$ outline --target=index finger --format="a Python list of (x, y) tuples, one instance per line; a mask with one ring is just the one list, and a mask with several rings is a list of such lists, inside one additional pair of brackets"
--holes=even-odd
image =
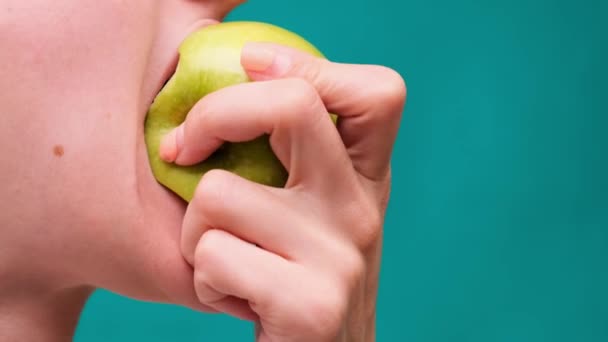
[(397, 133), (406, 97), (406, 88), (404, 80), (396, 71), (382, 66), (335, 63), (290, 48), (269, 43), (252, 42), (244, 46), (240, 62), (252, 80), (265, 80), (290, 77), (302, 78), (311, 83), (319, 93), (328, 111), (339, 116), (338, 127), (343, 141), (357, 171), (368, 179), (375, 180), (383, 180), (388, 174), (393, 146)]

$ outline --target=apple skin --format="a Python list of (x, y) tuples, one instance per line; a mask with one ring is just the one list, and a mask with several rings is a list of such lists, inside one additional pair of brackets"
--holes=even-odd
[(225, 87), (251, 81), (240, 63), (241, 50), (247, 41), (270, 42), (288, 46), (319, 57), (323, 57), (321, 52), (299, 35), (274, 25), (259, 22), (241, 21), (239, 22), (226, 22), (205, 27), (189, 35), (179, 47), (179, 60), (174, 74), (156, 97), (147, 114), (144, 128), (145, 140), (151, 169), (157, 181), (188, 202), (192, 199), (196, 187), (203, 175), (208, 171), (214, 169), (223, 169), (255, 182), (271, 186), (282, 187), (286, 182), (288, 174), (271, 149), (268, 136), (264, 135), (247, 142), (225, 143), (207, 159), (197, 164), (189, 166), (181, 166), (161, 160), (159, 156), (159, 145), (164, 135), (184, 121), (188, 113), (197, 102), (206, 95)]

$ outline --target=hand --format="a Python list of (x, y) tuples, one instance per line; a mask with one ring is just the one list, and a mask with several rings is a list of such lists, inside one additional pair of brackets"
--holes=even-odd
[[(350, 341), (374, 339), (375, 306), (379, 267), (383, 219), (390, 188), (390, 159), (405, 99), (405, 86), (401, 77), (390, 69), (377, 66), (339, 64), (312, 57), (285, 47), (262, 43), (250, 43), (244, 49), (241, 62), (254, 82), (226, 88), (205, 97), (190, 112), (185, 122), (166, 136), (161, 145), (161, 154), (165, 160), (187, 165), (203, 160), (225, 141), (237, 142), (250, 140), (265, 133), (270, 135), (271, 146), (290, 174), (285, 189), (272, 188), (253, 183), (225, 171), (211, 171), (203, 177), (185, 214), (181, 238), (182, 254), (195, 269), (194, 284), (199, 300), (210, 307), (258, 323), (258, 341), (329, 341), (344, 339)], [(339, 117), (336, 129), (327, 113), (336, 113)]]

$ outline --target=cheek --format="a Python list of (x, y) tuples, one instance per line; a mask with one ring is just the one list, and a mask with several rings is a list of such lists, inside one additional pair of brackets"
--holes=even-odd
[(95, 93), (97, 98), (111, 96), (105, 101), (120, 101), (125, 99), (116, 96), (138, 86), (137, 77), (142, 74), (146, 56), (149, 50), (154, 33), (155, 14), (153, 1), (92, 1), (88, 0), (68, 1), (23, 1), (9, 0), (3, 12), (0, 7), (0, 46), (3, 52), (0, 59), (11, 66), (3, 71), (3, 87), (12, 86), (10, 94), (25, 94), (30, 101), (34, 99), (51, 103), (56, 102), (60, 96), (64, 102), (69, 98), (75, 100), (94, 99), (91, 95)]
[(0, 128), (0, 143), (7, 151), (14, 151), (12, 156), (0, 156), (3, 167), (1, 178), (9, 177), (16, 193), (25, 188), (37, 189), (34, 200), (23, 194), (23, 200), (31, 204), (40, 201), (41, 208), (57, 198), (70, 198), (75, 205), (94, 198), (98, 204), (110, 203), (125, 195), (121, 190), (132, 186), (128, 176), (134, 174), (132, 156), (136, 147), (137, 115), (141, 110), (141, 88), (148, 55), (153, 43), (156, 27), (156, 1), (76, 0), (71, 1), (9, 0), (0, 2), (0, 66), (0, 113), (11, 113), (7, 119), (8, 125)]
[[(63, 246), (67, 231), (76, 240), (81, 233), (84, 241), (88, 241), (87, 226), (112, 226), (128, 220), (133, 210), (127, 204), (133, 201), (135, 165), (133, 158), (138, 130), (138, 114), (141, 110), (141, 89), (148, 56), (156, 34), (156, 1), (68, 0), (57, 1), (39, 0), (0, 0), (0, 114), (4, 118), (0, 130), (0, 145), (6, 153), (0, 154), (0, 183), (4, 185), (0, 191), (0, 202), (10, 198), (11, 216), (0, 216), (0, 222), (23, 226), (13, 238), (20, 250), (42, 251), (51, 246)], [(66, 247), (56, 253), (69, 255), (75, 247)], [(45, 234), (32, 234), (32, 230), (43, 230)]]

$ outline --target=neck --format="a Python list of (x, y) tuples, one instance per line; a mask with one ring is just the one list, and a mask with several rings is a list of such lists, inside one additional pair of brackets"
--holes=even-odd
[(26, 291), (13, 292), (10, 296), (6, 293), (0, 293), (0, 341), (42, 341), (57, 342), (72, 341), (81, 311), (92, 289), (88, 287), (79, 287), (44, 293), (34, 293)]

